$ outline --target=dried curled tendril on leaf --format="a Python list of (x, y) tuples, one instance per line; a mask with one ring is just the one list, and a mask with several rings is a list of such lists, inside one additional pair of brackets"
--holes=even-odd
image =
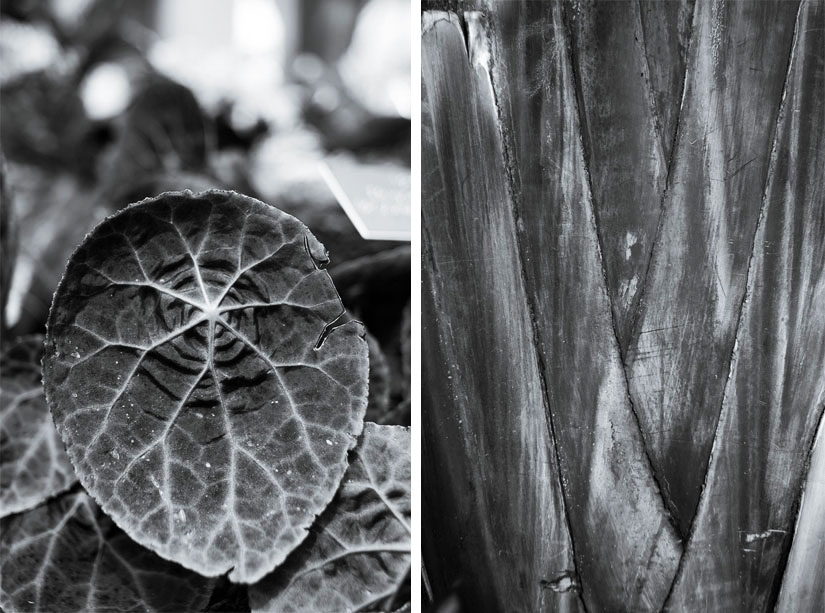
[(350, 465), (338, 494), (312, 529), (310, 536), (287, 560), (283, 566), (249, 589), (251, 606), (254, 613), (275, 612), (280, 613), (310, 611), (321, 613), (369, 611), (394, 611), (403, 605), (409, 595), (402, 594), (410, 573), (410, 429), (398, 426), (383, 426), (367, 423), (360, 443), (351, 456)]
[(298, 220), (262, 202), (230, 192), (172, 192), (135, 204), (101, 223), (72, 256), (51, 308), (44, 363), (45, 390), (59, 432), (83, 486), (129, 536), (163, 556), (210, 577), (230, 571), (231, 581), (252, 583), (273, 569), (304, 539), (308, 528), (331, 500), (347, 467), (347, 454), (362, 429), (367, 397), (368, 356), (363, 328), (355, 321), (331, 327), (344, 309), (329, 276), (317, 263), (326, 261), (326, 250)]
[(55, 428), (45, 400), (41, 379), (40, 362), (43, 350), (43, 335), (20, 338), (5, 350), (0, 358), (0, 457), (0, 517), (33, 508), (48, 498), (68, 489), (77, 479)]
[(2, 578), (0, 582), (0, 606), (9, 613), (23, 612), (46, 613), (61, 611), (140, 611), (176, 613), (201, 610), (206, 605), (214, 580), (205, 578), (161, 558), (133, 541), (117, 528), (84, 491), (66, 493), (32, 510), (3, 519), (0, 540), (0, 559), (2, 563)]

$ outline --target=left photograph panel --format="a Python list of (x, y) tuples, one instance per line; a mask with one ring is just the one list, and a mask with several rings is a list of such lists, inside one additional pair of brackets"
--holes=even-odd
[(0, 8), (0, 574), (0, 608), (8, 613), (81, 611), (258, 612), (411, 611), (411, 383), (411, 91), (410, 0), (4, 0)]

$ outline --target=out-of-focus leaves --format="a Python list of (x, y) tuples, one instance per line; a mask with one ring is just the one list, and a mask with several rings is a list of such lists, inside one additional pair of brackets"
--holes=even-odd
[(129, 205), (165, 192), (187, 190), (198, 192), (227, 187), (224, 183), (205, 174), (182, 171), (178, 172), (168, 172), (150, 176), (143, 176), (134, 181), (125, 182), (121, 185), (113, 186), (111, 192), (105, 196), (101, 204), (113, 212), (118, 211)]
[(91, 127), (74, 83), (68, 74), (51, 71), (41, 71), (24, 75), (2, 86), (0, 93), (2, 100), (2, 112), (0, 116), (0, 131), (4, 151), (10, 160), (86, 174), (93, 168), (96, 151), (86, 145)]
[(411, 326), (410, 305), (409, 301), (403, 311), (400, 339), (401, 360), (400, 364), (402, 376), (401, 382), (402, 386), (400, 390), (402, 398), (394, 407), (379, 419), (377, 423), (395, 425), (410, 426), (411, 422)]
[(0, 153), (0, 334), (5, 335), (6, 331), (6, 321), (5, 316), (7, 299), (17, 254), (17, 230), (16, 221), (7, 180), (7, 174), (5, 160)]
[(26, 23), (3, 18), (0, 22), (0, 85), (6, 84), (25, 74), (42, 71), (58, 60), (60, 52), (59, 46), (54, 37), (45, 26)]
[(207, 165), (207, 156), (211, 149), (214, 139), (212, 127), (191, 91), (187, 88), (165, 77), (152, 75), (133, 100), (126, 114), (122, 130), (114, 154), (108, 182), (114, 192), (124, 184), (166, 173), (185, 171), (194, 172), (202, 171)]
[(285, 564), (256, 585), (250, 586), (250, 602), (254, 612), (292, 612), (337, 613), (343, 611), (394, 611), (404, 603), (396, 600), (398, 594), (405, 592), (404, 584), (410, 580), (410, 434), (407, 428), (367, 423), (359, 445), (355, 450), (340, 490), (331, 504), (315, 524), (306, 542), (290, 556)]
[(399, 246), (400, 242), (366, 240), (362, 238), (345, 213), (324, 181), (319, 169), (324, 157), (318, 135), (307, 129), (296, 129), (276, 133), (260, 142), (252, 149), (249, 160), (249, 178), (256, 191), (269, 201), (276, 202), (280, 208), (304, 221), (327, 247), (334, 261), (339, 264), (361, 256), (372, 254)]
[(6, 310), (9, 327), (18, 335), (42, 333), (53, 294), (69, 256), (88, 231), (105, 216), (107, 210), (98, 201), (91, 191), (83, 187), (74, 176), (64, 173), (55, 173), (32, 166), (10, 164), (8, 182), (14, 194), (14, 208), (18, 221), (20, 242)]
[(240, 192), (257, 198), (258, 194), (252, 185), (249, 174), (249, 157), (241, 151), (236, 149), (217, 150), (210, 156), (208, 172), (225, 188)]
[(324, 136), (324, 146), (330, 150), (343, 149), (361, 154), (378, 152), (391, 155), (406, 163), (410, 163), (410, 153), (411, 123), (409, 119), (393, 117), (376, 117), (364, 112), (360, 109), (342, 109), (328, 113), (314, 105), (307, 110), (306, 118), (308, 122), (318, 128)]
[(366, 421), (379, 422), (388, 411), (391, 387), (391, 375), (389, 366), (378, 342), (369, 332), (366, 337), (369, 350), (369, 393), (367, 409), (365, 417)]
[(359, 16), (350, 45), (337, 64), (338, 71), (349, 92), (366, 108), (377, 115), (410, 117), (411, 74), (411, 54), (408, 0), (380, 0), (368, 2)]
[(269, 128), (263, 119), (259, 118), (248, 125), (242, 126), (237, 125), (232, 119), (233, 111), (233, 104), (227, 101), (219, 107), (215, 117), (216, 148), (221, 149), (237, 149), (248, 153), (254, 143), (269, 132)]
[(355, 322), (338, 325), (343, 308), (328, 273), (320, 268), (327, 260), (324, 248), (300, 221), (256, 200), (230, 192), (170, 193), (125, 209), (98, 226), (73, 255), (50, 310), (44, 365), (44, 386), (55, 421), (82, 484), (131, 537), (167, 558), (214, 577), (231, 570), (230, 581), (253, 582), (272, 570), (304, 539), (307, 529), (332, 498), (345, 472), (348, 452), (362, 428), (367, 399), (368, 356), (363, 328)]
[(397, 425), (410, 427), (411, 421), (411, 401), (408, 393), (406, 398), (402, 399), (392, 410), (387, 412), (380, 420), (380, 423), (386, 425)]
[(40, 362), (43, 350), (43, 336), (31, 336), (16, 340), (0, 356), (0, 517), (33, 508), (48, 498), (68, 489), (77, 479), (53, 423), (43, 393)]
[[(410, 248), (408, 244), (393, 249), (351, 260), (333, 268), (330, 273), (335, 281), (345, 305), (359, 315), (371, 312), (371, 305), (375, 304), (376, 308), (384, 309), (388, 302), (396, 306), (395, 312), (400, 315), (409, 301), (410, 291)], [(400, 326), (400, 319), (392, 327)]]
[(71, 611), (143, 611), (176, 613), (201, 610), (207, 602), (214, 581), (200, 576), (158, 556), (134, 542), (112, 522), (84, 491), (77, 489), (27, 512), (3, 519), (0, 540), (0, 558), (2, 565), (0, 604), (7, 613)]
[(291, 194), (282, 194), (277, 203), (286, 211), (305, 221), (327, 247), (336, 262), (347, 262), (354, 259), (392, 249), (398, 247), (399, 243), (394, 241), (376, 241), (363, 239), (353, 225), (343, 210), (330, 193), (328, 198), (319, 197), (315, 190), (306, 188), (306, 197), (302, 196), (301, 187)]

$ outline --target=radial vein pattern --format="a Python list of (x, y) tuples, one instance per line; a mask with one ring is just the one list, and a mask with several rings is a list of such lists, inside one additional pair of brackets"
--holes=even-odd
[(367, 389), (367, 350), (362, 328), (353, 322), (328, 331), (343, 309), (328, 274), (317, 265), (327, 259), (323, 247), (298, 220), (262, 203), (232, 193), (212, 191), (201, 194), (171, 193), (136, 205), (100, 224), (73, 256), (51, 309), (44, 374), (47, 392), (58, 429), (84, 485), (131, 536), (164, 556), (211, 576), (233, 569), (232, 580), (251, 583), (274, 567), (304, 538), (307, 528), (332, 497), (346, 467), (346, 455), (361, 429)]

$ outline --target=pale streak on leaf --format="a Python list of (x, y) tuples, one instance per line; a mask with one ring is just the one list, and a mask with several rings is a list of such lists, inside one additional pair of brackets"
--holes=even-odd
[(776, 609), (776, 613), (792, 613), (798, 611), (808, 611), (825, 610), (825, 582), (810, 581), (812, 577), (821, 577), (825, 576), (825, 504), (825, 422), (821, 413), (819, 430), (815, 443), (801, 503), (801, 507)]
[(403, 585), (410, 571), (410, 429), (398, 426), (384, 426), (368, 423), (337, 496), (318, 521), (307, 541), (289, 557), (284, 565), (250, 588), (250, 603), (254, 613), (275, 612), (282, 613), (308, 611), (327, 613), (384, 610)]
[[(819, 194), (825, 181), (825, 106), (820, 92), (825, 91), (825, 69), (821, 52), (825, 45), (825, 4), (805, 1), (800, 7), (764, 197), (748, 270), (747, 285), (707, 473), (695, 519), (668, 605), (671, 610), (772, 610), (776, 604), (781, 578), (791, 544), (799, 500), (825, 399), (825, 316), (821, 303), (825, 292), (825, 202)], [(822, 610), (799, 602), (798, 611)], [(822, 576), (811, 567), (806, 578)], [(696, 589), (712, 582), (715, 590)]]

